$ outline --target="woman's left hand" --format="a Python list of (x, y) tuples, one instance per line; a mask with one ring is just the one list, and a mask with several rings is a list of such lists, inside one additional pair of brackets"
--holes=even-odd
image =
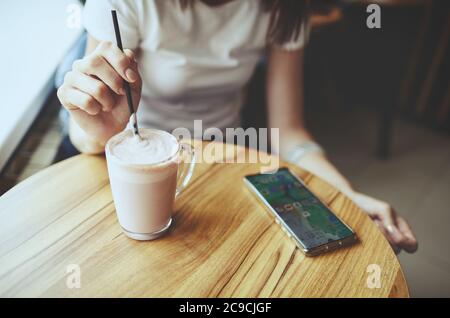
[(348, 195), (360, 208), (367, 212), (380, 229), (391, 245), (395, 253), (398, 254), (402, 249), (409, 253), (413, 253), (417, 250), (418, 246), (417, 240), (414, 235), (409, 225), (405, 219), (399, 216), (393, 208), (387, 203), (357, 192), (353, 192)]
[[(418, 244), (416, 239), (411, 229), (406, 220), (396, 214), (395, 210), (387, 203), (355, 191), (351, 185), (327, 159), (323, 153), (317, 152), (310, 152), (300, 158), (296, 163), (302, 168), (321, 178), (346, 195), (362, 209), (369, 214), (372, 219), (378, 226), (391, 245), (397, 255), (402, 249), (409, 253), (413, 253), (417, 250)], [(285, 158), (289, 158), (288, 154), (288, 150), (301, 140), (309, 140), (307, 132), (298, 131), (296, 132), (284, 132), (284, 143), (282, 148), (284, 148)]]

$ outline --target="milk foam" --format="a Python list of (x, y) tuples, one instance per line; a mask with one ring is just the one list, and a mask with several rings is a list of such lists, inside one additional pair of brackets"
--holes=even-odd
[(170, 158), (178, 151), (178, 144), (173, 136), (161, 132), (150, 130), (141, 129), (140, 132), (141, 137), (132, 135), (132, 133), (128, 134), (124, 134), (122, 139), (116, 142), (111, 148), (111, 153), (123, 162), (131, 164), (153, 164), (161, 162)]

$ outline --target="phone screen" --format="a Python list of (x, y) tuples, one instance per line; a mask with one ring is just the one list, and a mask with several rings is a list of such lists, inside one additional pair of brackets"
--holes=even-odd
[(354, 235), (351, 229), (346, 225), (336, 216), (311, 192), (286, 168), (280, 168), (276, 174), (263, 174), (248, 176), (246, 178), (272, 208), (272, 209), (285, 223), (306, 248), (310, 249), (334, 241), (343, 239)]

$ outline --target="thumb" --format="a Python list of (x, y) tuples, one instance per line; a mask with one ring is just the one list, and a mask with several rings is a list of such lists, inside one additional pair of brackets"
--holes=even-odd
[(132, 50), (126, 49), (125, 48), (124, 53), (129, 59), (130, 61), (130, 67), (136, 72), (138, 76), (138, 80), (130, 84), (134, 87), (136, 87), (140, 86), (142, 80), (139, 72), (137, 59), (136, 55)]
[(394, 210), (389, 206), (385, 207), (384, 207), (380, 214), (381, 219), (385, 228), (392, 240), (396, 243), (397, 243), (401, 242), (403, 237), (400, 231), (399, 231), (395, 216), (396, 214)]
[(380, 208), (380, 217), (386, 230), (391, 233), (393, 233), (395, 230), (395, 224), (393, 216), (393, 214), (390, 207), (386, 206), (385, 208), (384, 206)]
[(136, 112), (139, 106), (139, 101), (141, 96), (142, 86), (142, 78), (139, 72), (137, 59), (136, 55), (132, 50), (126, 49), (125, 48), (124, 53), (130, 60), (130, 67), (135, 71), (138, 76), (137, 80), (135, 82), (131, 83), (130, 82), (131, 91), (132, 89), (132, 93), (133, 105)]

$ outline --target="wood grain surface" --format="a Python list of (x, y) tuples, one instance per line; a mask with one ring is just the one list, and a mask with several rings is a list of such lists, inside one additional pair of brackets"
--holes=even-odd
[[(199, 163), (191, 183), (176, 202), (173, 225), (169, 233), (161, 239), (149, 242), (140, 242), (129, 239), (122, 233), (116, 217), (104, 157), (81, 155), (53, 166), (24, 181), (0, 198), (0, 296), (7, 297), (274, 297), (409, 297), (407, 285), (398, 261), (387, 242), (369, 217), (335, 189), (316, 177), (292, 165), (281, 163), (289, 167), (357, 233), (360, 241), (354, 246), (315, 257), (306, 257), (294, 245), (245, 186), (243, 180), (244, 175), (259, 172), (260, 164), (212, 163)], [(381, 271), (381, 288), (369, 288), (367, 282), (371, 274), (366, 270), (370, 264), (377, 264)], [(69, 270), (72, 264), (79, 266), (81, 277), (81, 288), (68, 288), (67, 281), (71, 278)], [(248, 154), (255, 151), (237, 147), (237, 154)], [(197, 149), (202, 142), (196, 142)]]

